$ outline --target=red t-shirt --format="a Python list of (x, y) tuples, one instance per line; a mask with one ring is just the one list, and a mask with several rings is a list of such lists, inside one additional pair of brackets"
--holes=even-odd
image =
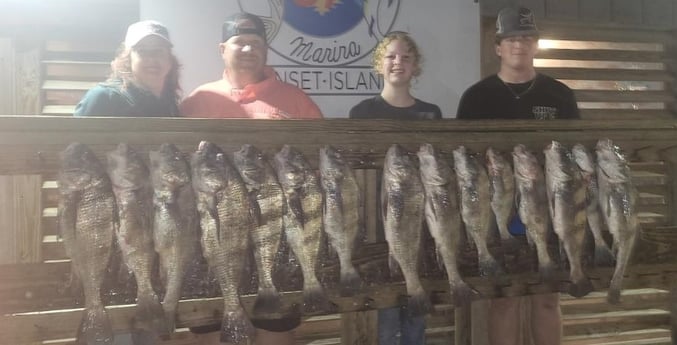
[(301, 89), (278, 80), (272, 68), (267, 67), (264, 73), (265, 79), (258, 83), (248, 85), (242, 89), (234, 89), (229, 81), (225, 72), (223, 79), (200, 86), (191, 93), (180, 105), (180, 114), (185, 117), (204, 118), (241, 118), (264, 119), (321, 119), (322, 115), (319, 108)]

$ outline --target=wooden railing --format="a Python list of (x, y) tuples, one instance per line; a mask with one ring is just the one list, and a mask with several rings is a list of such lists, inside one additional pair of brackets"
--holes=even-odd
[[(0, 343), (25, 344), (40, 341), (72, 338), (80, 320), (79, 298), (72, 296), (67, 284), (70, 266), (58, 238), (54, 221), (56, 199), (54, 177), (58, 167), (58, 153), (74, 140), (85, 143), (101, 157), (120, 142), (126, 142), (143, 153), (165, 142), (175, 143), (185, 152), (193, 151), (200, 140), (212, 140), (228, 152), (236, 151), (244, 143), (253, 144), (271, 155), (284, 144), (290, 144), (304, 152), (312, 164), (317, 164), (318, 148), (328, 143), (341, 149), (358, 172), (365, 203), (364, 210), (367, 242), (356, 253), (354, 261), (370, 285), (360, 294), (352, 298), (341, 298), (331, 286), (328, 291), (340, 315), (309, 319), (299, 330), (299, 341), (338, 339), (344, 343), (369, 331), (373, 339), (374, 309), (398, 305), (404, 290), (403, 284), (383, 276), (387, 254), (376, 211), (378, 172), (386, 149), (395, 142), (413, 151), (426, 141), (448, 154), (461, 144), (476, 152), (483, 152), (488, 145), (507, 152), (519, 142), (536, 151), (542, 150), (552, 139), (568, 144), (581, 142), (591, 147), (600, 138), (610, 138), (623, 148), (632, 160), (633, 179), (642, 192), (641, 209), (644, 225), (633, 263), (626, 273), (625, 288), (655, 288), (645, 297), (629, 292), (621, 306), (609, 309), (608, 314), (590, 313), (602, 305), (601, 296), (609, 281), (611, 268), (588, 268), (588, 274), (599, 292), (581, 300), (563, 299), (566, 344), (589, 344), (590, 339), (581, 336), (592, 333), (601, 338), (611, 337), (612, 327), (629, 323), (627, 327), (617, 326), (630, 337), (639, 337), (641, 329), (653, 328), (656, 339), (665, 337), (669, 316), (665, 291), (675, 287), (677, 280), (677, 231), (675, 227), (674, 174), (677, 161), (677, 121), (636, 122), (632, 121), (492, 121), (480, 122), (447, 120), (434, 122), (364, 121), (347, 120), (291, 121), (128, 118), (0, 117), (0, 313)], [(463, 254), (463, 270), (469, 283), (486, 297), (515, 296), (552, 291), (551, 287), (540, 284), (527, 251), (521, 257), (528, 265), (512, 266), (509, 284), (497, 287), (487, 280), (476, 276), (473, 251), (468, 247)], [(429, 261), (425, 273), (425, 284), (437, 309), (429, 322), (431, 339), (446, 339), (465, 330), (453, 328), (447, 282)], [(186, 291), (179, 307), (178, 327), (186, 327), (219, 321), (220, 303), (213, 303), (220, 298), (211, 292)], [(106, 296), (115, 331), (126, 330), (134, 312), (130, 292), (118, 287), (117, 294)], [(300, 301), (299, 286), (291, 287), (283, 296), (287, 308)], [(336, 264), (327, 259), (321, 271), (329, 285), (335, 280)], [(190, 344), (191, 334), (179, 332), (170, 344)], [(639, 317), (630, 311), (643, 303), (655, 307)], [(559, 272), (560, 290), (566, 292), (567, 272)], [(255, 295), (244, 295), (241, 302), (250, 311)]]

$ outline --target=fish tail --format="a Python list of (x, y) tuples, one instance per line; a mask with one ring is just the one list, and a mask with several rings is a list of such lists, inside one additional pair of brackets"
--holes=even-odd
[(241, 308), (236, 311), (225, 312), (222, 321), (220, 337), (220, 341), (223, 343), (236, 344), (246, 344), (247, 340), (254, 335), (254, 328), (244, 311)]
[(625, 272), (625, 268), (630, 258), (631, 250), (632, 245), (627, 245), (628, 242), (634, 242), (634, 238), (631, 240), (620, 241), (621, 244), (617, 246), (618, 249), (616, 266), (610, 283), (609, 291), (607, 297), (608, 303), (612, 304), (616, 304), (620, 303), (620, 298), (624, 272)]
[(568, 292), (572, 297), (580, 298), (585, 296), (589, 293), (594, 290), (594, 288), (591, 282), (588, 278), (584, 276), (584, 277), (575, 282), (572, 282), (572, 285), (569, 287)]
[(176, 306), (171, 306), (169, 305), (165, 302), (163, 302), (163, 308), (165, 316), (165, 320), (167, 332), (170, 334), (174, 332), (176, 328)]
[(278, 311), (281, 307), (281, 302), (279, 293), (275, 287), (269, 287), (267, 288), (260, 288), (257, 295), (256, 299), (254, 303), (253, 310), (254, 314), (269, 313)]
[(452, 299), (454, 306), (460, 307), (469, 305), (473, 298), (480, 296), (480, 293), (472, 288), (466, 283), (463, 281), (458, 282), (450, 283), (450, 291)]
[(340, 292), (341, 296), (346, 297), (352, 296), (360, 290), (362, 285), (362, 281), (358, 273), (352, 265), (348, 265), (350, 266), (341, 267), (340, 280), (340, 286), (341, 284)]
[(552, 283), (555, 281), (555, 274), (556, 268), (553, 262), (551, 261), (549, 262), (543, 263), (539, 263), (539, 274), (542, 280), (542, 281)]
[(413, 317), (420, 316), (424, 315), (430, 312), (432, 308), (428, 297), (425, 292), (421, 292), (408, 298), (407, 309), (408, 314)]
[(102, 304), (94, 307), (85, 309), (84, 314), (78, 331), (77, 340), (78, 344), (96, 345), (113, 344), (113, 333), (109, 317)]
[(615, 261), (613, 254), (609, 248), (605, 245), (595, 245), (595, 251), (594, 258), (595, 266), (612, 266)]
[(166, 291), (162, 305), (165, 313), (165, 317), (169, 333), (173, 333), (176, 327), (175, 325), (177, 305), (180, 298), (181, 292), (181, 287), (180, 283), (175, 283), (174, 278), (168, 276), (166, 287), (167, 291)]
[(608, 291), (607, 298), (607, 302), (610, 304), (618, 304), (620, 303), (621, 293), (620, 287), (611, 285)]
[(310, 288), (305, 288), (303, 292), (303, 309), (305, 313), (313, 313), (321, 311), (327, 311), (331, 310), (331, 303), (328, 299), (322, 287), (318, 285)]
[(165, 318), (165, 312), (156, 294), (154, 293), (148, 293), (146, 294), (139, 294), (137, 300), (137, 308), (135, 324), (136, 327), (142, 329), (156, 332), (160, 336), (168, 336), (174, 330), (169, 328), (169, 326)]

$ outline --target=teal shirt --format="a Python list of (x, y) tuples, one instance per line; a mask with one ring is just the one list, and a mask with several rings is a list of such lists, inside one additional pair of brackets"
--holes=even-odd
[(149, 91), (130, 85), (123, 90), (121, 81), (108, 82), (102, 83), (89, 90), (75, 108), (74, 116), (80, 117), (93, 116), (148, 117), (173, 117), (178, 116), (178, 109), (177, 105), (173, 99), (158, 98)]

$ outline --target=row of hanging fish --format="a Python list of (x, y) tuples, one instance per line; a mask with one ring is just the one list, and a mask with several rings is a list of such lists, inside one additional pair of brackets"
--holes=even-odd
[[(388, 150), (384, 163), (382, 197), (383, 222), (391, 256), (402, 271), (409, 296), (408, 309), (413, 314), (422, 314), (429, 310), (429, 303), (419, 279), (417, 260), (424, 217), (446, 270), (453, 302), (458, 305), (466, 303), (476, 292), (460, 277), (457, 259), (461, 232), (465, 229), (468, 239), (477, 249), (479, 275), (497, 278), (503, 274), (502, 266), (487, 248), (494, 219), (505, 251), (514, 248), (515, 240), (508, 230), (508, 225), (517, 213), (525, 226), (528, 243), (536, 249), (540, 275), (544, 281), (551, 282), (556, 265), (547, 248), (549, 232), (554, 231), (560, 243), (560, 250), (569, 262), (571, 283), (568, 293), (580, 298), (594, 289), (583, 270), (582, 257), (587, 226), (594, 236), (596, 264), (607, 265), (616, 264), (608, 295), (609, 303), (619, 303), (622, 278), (639, 229), (636, 205), (637, 193), (630, 179), (630, 172), (624, 156), (609, 139), (597, 142), (595, 159), (585, 146), (579, 144), (570, 149), (553, 140), (545, 149), (545, 164), (541, 164), (535, 155), (523, 145), (515, 146), (511, 156), (513, 164), (500, 153), (491, 148), (487, 149), (485, 161), (462, 146), (453, 151), (453, 167), (430, 145), (424, 143), (417, 152), (419, 167), (409, 153), (397, 144)], [(605, 226), (613, 237), (614, 255), (604, 240), (603, 231)]]
[[(101, 298), (101, 287), (115, 239), (137, 282), (137, 312), (134, 326), (164, 336), (173, 333), (182, 280), (192, 260), (201, 253), (221, 288), (224, 306), (221, 341), (243, 343), (254, 331), (237, 295), (249, 250), (253, 249), (258, 279), (258, 292), (253, 314), (279, 312), (281, 300), (271, 274), (283, 233), (300, 265), (303, 277), (304, 312), (330, 311), (332, 307), (316, 274), (323, 235), (337, 254), (340, 265), (340, 293), (347, 297), (359, 291), (363, 284), (351, 260), (359, 228), (360, 191), (352, 169), (335, 148), (323, 147), (319, 156), (319, 175), (299, 151), (285, 145), (269, 162), (261, 151), (248, 144), (229, 157), (215, 144), (203, 141), (188, 160), (174, 145), (164, 144), (149, 153), (149, 168), (142, 157), (124, 143), (107, 155), (107, 165), (103, 165), (85, 145), (73, 143), (63, 152), (59, 181), (59, 227), (76, 277), (81, 281), (85, 297), (85, 313), (78, 335), (88, 343), (109, 344), (113, 334)], [(381, 210), (392, 272), (401, 272), (406, 282), (409, 312), (416, 315), (430, 311), (430, 302), (419, 278), (419, 260), (424, 220), (436, 245), (440, 260), (445, 266), (454, 303), (464, 304), (478, 294), (462, 279), (457, 259), (463, 230), (477, 249), (479, 274), (494, 278), (504, 274), (499, 260), (493, 257), (487, 244), (495, 218), (504, 247), (510, 249), (515, 241), (507, 228), (516, 212), (525, 225), (528, 242), (536, 248), (540, 274), (545, 281), (551, 280), (556, 266), (547, 249), (547, 236), (553, 229), (570, 264), (571, 295), (583, 296), (593, 289), (580, 263), (586, 224), (595, 236), (595, 261), (604, 265), (617, 261), (608, 298), (611, 303), (619, 302), (622, 277), (638, 231), (636, 195), (624, 156), (609, 140), (600, 140), (596, 148), (596, 159), (580, 144), (569, 150), (555, 141), (545, 149), (545, 169), (532, 152), (518, 144), (512, 152), (512, 162), (491, 148), (486, 151), (486, 163), (461, 146), (453, 152), (453, 165), (430, 145), (422, 144), (415, 158), (397, 144), (387, 151), (383, 168)], [(156, 252), (165, 293), (161, 304), (153, 286), (151, 278)], [(601, 232), (606, 226), (613, 236), (615, 256), (606, 244)]]
[[(245, 145), (229, 158), (214, 143), (202, 142), (188, 161), (174, 145), (164, 144), (156, 151), (149, 151), (150, 166), (146, 167), (145, 160), (125, 143), (107, 154), (108, 165), (103, 165), (85, 145), (73, 142), (62, 154), (59, 176), (59, 228), (72, 264), (72, 271), (84, 287), (85, 313), (78, 335), (79, 340), (91, 344), (108, 344), (112, 342), (112, 330), (101, 299), (101, 288), (116, 238), (125, 262), (136, 278), (138, 288), (135, 328), (150, 330), (161, 336), (169, 336), (173, 331), (183, 278), (192, 259), (201, 252), (221, 288), (224, 306), (221, 336), (222, 342), (243, 343), (255, 330), (239, 301), (238, 292), (249, 248), (253, 249), (258, 275), (258, 293), (253, 313), (278, 313), (281, 305), (279, 292), (273, 282), (272, 271), (283, 232), (302, 269), (304, 308), (305, 312), (330, 311), (332, 307), (316, 274), (323, 230), (339, 258), (341, 293), (349, 296), (360, 290), (362, 282), (351, 260), (359, 223), (359, 189), (353, 172), (335, 149), (327, 146), (320, 151), (320, 177), (300, 152), (286, 145), (275, 156), (271, 165), (260, 151), (251, 145)], [(161, 304), (152, 284), (151, 278), (156, 252), (159, 259), (160, 274), (166, 294)]]

